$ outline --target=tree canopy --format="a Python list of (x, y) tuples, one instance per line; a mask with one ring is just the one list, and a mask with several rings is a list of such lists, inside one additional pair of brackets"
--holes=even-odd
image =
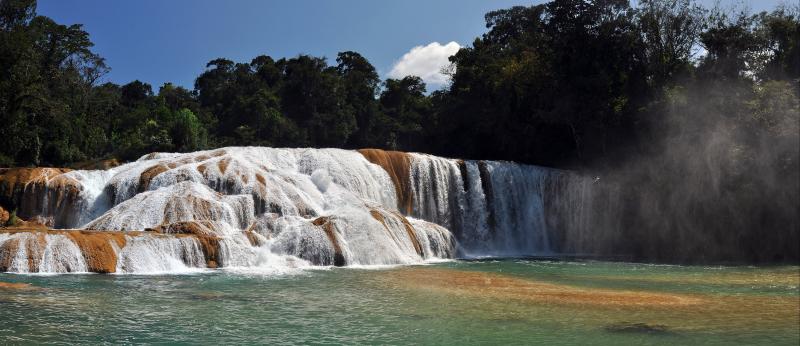
[(451, 57), (451, 84), (429, 93), (420, 77), (381, 80), (374, 66), (357, 51), (339, 52), (332, 66), (326, 58), (304, 55), (277, 59), (264, 54), (244, 63), (221, 58), (211, 60), (197, 78), (192, 90), (167, 83), (157, 89), (137, 80), (124, 85), (100, 82), (110, 69), (95, 51), (89, 35), (79, 24), (63, 25), (36, 13), (36, 0), (3, 0), (0, 5), (0, 165), (59, 165), (114, 156), (128, 161), (151, 151), (187, 151), (229, 145), (300, 146), (357, 148), (364, 147), (420, 151), (461, 158), (502, 159), (569, 168), (610, 167), (663, 147), (663, 128), (677, 96), (696, 92), (719, 113), (738, 114), (739, 125), (754, 131), (781, 123), (756, 105), (772, 106), (763, 95), (778, 92), (788, 105), (796, 103), (800, 73), (800, 26), (796, 7), (754, 14), (734, 9), (706, 9), (689, 0), (642, 0), (634, 7), (624, 0), (556, 0), (545, 4), (492, 11), (485, 15), (487, 32)]

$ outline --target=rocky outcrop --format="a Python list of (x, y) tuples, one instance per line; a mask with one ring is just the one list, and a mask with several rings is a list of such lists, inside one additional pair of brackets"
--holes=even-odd
[(68, 231), (66, 233), (73, 242), (78, 245), (87, 265), (88, 270), (92, 272), (103, 273), (112, 273), (116, 272), (117, 264), (117, 248), (123, 248), (126, 244), (125, 234), (121, 232), (103, 232), (81, 231)]
[(333, 247), (334, 251), (333, 258), (333, 266), (342, 266), (346, 265), (345, 258), (343, 254), (342, 248), (338, 239), (336, 230), (335, 225), (329, 217), (320, 217), (312, 221), (313, 225), (321, 227), (325, 233)]
[[(126, 232), (110, 231), (34, 229), (24, 228), (12, 228), (0, 229), (0, 272), (10, 271), (23, 272), (66, 272), (85, 271), (99, 273), (116, 273), (120, 268), (120, 257), (130, 243), (141, 239), (157, 243), (182, 238), (188, 238), (202, 250), (207, 268), (217, 268), (220, 238), (202, 232), (192, 233), (199, 226), (186, 223), (182, 225), (170, 225), (152, 230)], [(166, 229), (183, 233), (161, 233)], [(190, 258), (177, 258), (190, 263)]]
[(148, 168), (141, 173), (139, 179), (138, 192), (147, 191), (152, 180), (153, 179), (160, 174), (170, 169), (167, 165), (163, 164), (158, 164)]
[(76, 163), (70, 166), (72, 169), (81, 170), (107, 170), (119, 166), (120, 162), (114, 158), (109, 159), (101, 160), (96, 160), (84, 161)]
[(393, 222), (397, 222), (401, 223), (413, 245), (414, 249), (419, 256), (424, 258), (425, 256), (413, 226), (411, 224), (404, 216), (396, 213), (386, 213), (375, 209), (371, 209), (370, 213), (373, 218), (381, 223), (386, 230), (391, 234), (389, 230), (389, 226), (387, 224), (387, 218), (391, 218)]
[(32, 184), (46, 184), (50, 179), (72, 170), (65, 168), (35, 167), (37, 168), (0, 168), (0, 197), (11, 200), (17, 200), (26, 190)]
[[(360, 152), (335, 149), (280, 149), (248, 147), (180, 154), (154, 153), (109, 171), (88, 170), (74, 171), (47, 168), (2, 170), (4, 191), (9, 193), (8, 204), (22, 210), (21, 215), (32, 222), (22, 230), (0, 232), (3, 259), (2, 268), (18, 272), (157, 272), (190, 268), (289, 265), (360, 265), (418, 263), (430, 257), (452, 256), (456, 244), (447, 229), (403, 216), (413, 208), (409, 175), (412, 158), (406, 153), (365, 150)], [(67, 230), (79, 226), (85, 230)]]
[(214, 228), (215, 226), (213, 222), (206, 220), (198, 221), (194, 220), (192, 221), (182, 221), (160, 225), (154, 228), (144, 229), (147, 231), (152, 231), (165, 234), (187, 234), (203, 236), (210, 236), (215, 234)]
[[(120, 232), (98, 232), (75, 230), (66, 231), (62, 230), (10, 229), (1, 230), (9, 239), (0, 244), (0, 272), (15, 269), (20, 269), (20, 261), (24, 261), (28, 266), (21, 265), (25, 272), (40, 272), (41, 266), (45, 259), (45, 252), (48, 247), (48, 235), (65, 236), (80, 249), (80, 253), (84, 260), (88, 271), (100, 273), (115, 273), (117, 265), (116, 248), (125, 247), (125, 235)], [(65, 272), (80, 271), (84, 268), (72, 268), (66, 267)]]
[(165, 234), (172, 234), (180, 236), (188, 236), (197, 239), (205, 257), (206, 264), (208, 268), (217, 268), (220, 262), (218, 255), (220, 244), (220, 238), (216, 236), (214, 230), (215, 224), (210, 221), (182, 221), (158, 226), (154, 228), (144, 230)]
[(27, 219), (37, 218), (42, 222), (50, 226), (61, 227), (74, 225), (77, 221), (78, 211), (81, 207), (79, 197), (83, 187), (77, 180), (65, 175), (71, 169), (63, 168), (39, 168), (14, 168), (0, 169), (0, 203), (10, 208), (15, 208), (18, 216)]
[(8, 222), (10, 218), (10, 213), (1, 207), (0, 208), (0, 227), (1, 227), (8, 223)]
[(139, 230), (156, 226), (187, 221), (218, 221), (225, 222), (229, 225), (242, 228), (250, 223), (249, 218), (253, 215), (252, 203), (246, 196), (240, 195), (230, 196), (211, 190), (208, 186), (186, 182), (181, 182), (160, 189), (143, 192), (115, 206), (86, 225), (86, 228), (104, 230)]
[(398, 209), (407, 215), (411, 214), (413, 206), (413, 200), (410, 179), (411, 158), (408, 153), (395, 151), (386, 151), (379, 149), (362, 149), (358, 151), (369, 161), (382, 167), (390, 176), (394, 185), (398, 201)]

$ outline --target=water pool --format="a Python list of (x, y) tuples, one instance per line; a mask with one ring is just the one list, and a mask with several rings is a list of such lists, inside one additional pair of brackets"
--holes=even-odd
[(274, 272), (254, 269), (205, 271), (166, 275), (101, 275), (97, 274), (37, 275), (0, 274), (0, 343), (63, 343), (286, 344), (306, 343), (327, 344), (603, 344), (615, 345), (732, 344), (798, 345), (800, 337), (800, 266), (753, 267), (681, 266), (582, 261), (508, 260), (455, 261), (416, 266), (361, 268), (330, 268)]

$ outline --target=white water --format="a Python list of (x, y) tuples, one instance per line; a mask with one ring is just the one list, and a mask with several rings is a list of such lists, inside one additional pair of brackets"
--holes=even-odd
[[(12, 234), (0, 232), (0, 264), (3, 260), (2, 256), (12, 256), (6, 271), (20, 273), (81, 273), (89, 271), (83, 254), (78, 246), (68, 236), (61, 234), (42, 234), (22, 232)], [(184, 272), (190, 271), (194, 268), (205, 268), (206, 264), (204, 255), (196, 239), (188, 237), (170, 237), (144, 234), (135, 236), (126, 236), (126, 245), (121, 249), (112, 240), (111, 245), (117, 257), (116, 273), (141, 273), (146, 274)], [(16, 251), (1, 251), (5, 247), (9, 247), (13, 244)], [(29, 260), (34, 262), (34, 271)], [(42, 236), (41, 241), (35, 238)]]
[(117, 248), (117, 273), (152, 273), (186, 272), (193, 268), (205, 268), (206, 264), (204, 255), (196, 239), (185, 237), (181, 238), (145, 236), (126, 236), (126, 245), (121, 249)]
[(84, 272), (88, 271), (85, 261), (78, 247), (67, 236), (54, 234), (55, 235), (45, 235), (46, 246), (41, 256), (41, 260), (39, 266), (39, 272), (48, 273), (77, 272)]
[[(413, 162), (411, 176), (414, 208), (413, 216), (434, 222), (453, 231), (459, 240), (462, 256), (509, 256), (550, 254), (555, 251), (553, 242), (550, 238), (552, 233), (562, 231), (548, 225), (548, 212), (552, 211), (550, 218), (551, 224), (573, 212), (571, 208), (562, 208), (563, 203), (573, 203), (575, 208), (585, 203), (580, 195), (561, 196), (559, 200), (547, 191), (559, 179), (568, 181), (568, 187), (578, 192), (577, 186), (586, 187), (584, 183), (587, 179), (556, 170), (507, 162), (485, 161), (464, 161), (462, 170), (458, 160), (447, 159), (421, 154), (413, 154)], [(558, 190), (556, 195), (563, 192)]]
[[(79, 200), (71, 208), (76, 215), (42, 215), (55, 218), (55, 225), (100, 230), (141, 230), (183, 221), (202, 221), (213, 226), (208, 228), (219, 239), (218, 265), (229, 268), (298, 268), (334, 264), (335, 247), (324, 228), (314, 221), (323, 216), (328, 221), (346, 264), (351, 266), (408, 264), (453, 257), (458, 254), (502, 256), (550, 253), (553, 249), (550, 224), (557, 224), (546, 216), (548, 207), (563, 214), (571, 211), (551, 207), (548, 203), (575, 204), (575, 196), (567, 196), (564, 201), (552, 199), (545, 191), (555, 176), (563, 177), (564, 173), (543, 168), (504, 162), (463, 162), (421, 154), (413, 154), (409, 180), (412, 188), (413, 213), (405, 217), (399, 214), (394, 186), (389, 176), (381, 167), (369, 162), (359, 152), (334, 149), (283, 149), (245, 147), (181, 154), (150, 154), (137, 161), (105, 171), (74, 171), (63, 175), (75, 180), (81, 188)], [(117, 273), (183, 272), (207, 266), (199, 241), (193, 237), (129, 236), (125, 247), (117, 250)], [(86, 271), (86, 265), (77, 246), (65, 235), (47, 235), (47, 243), (39, 268), (40, 272), (67, 272)], [(8, 271), (26, 272), (28, 255), (24, 246), (20, 246)], [(159, 164), (164, 170), (147, 183), (141, 174)], [(422, 252), (418, 252), (404, 222), (409, 224)], [(25, 234), (0, 234), (0, 245), (11, 238)], [(254, 246), (245, 234), (245, 230), (258, 240)], [(371, 213), (378, 213), (384, 221), (377, 220)]]
[(0, 234), (0, 248), (3, 248), (6, 243), (11, 241), (18, 242), (17, 251), (13, 253), (2, 251), (1, 256), (10, 256), (8, 270), (9, 272), (27, 273), (31, 272), (28, 260), (29, 257), (35, 258), (38, 263), (38, 272), (47, 273), (76, 272), (87, 272), (87, 267), (84, 258), (76, 245), (64, 235), (53, 234), (47, 235), (43, 235), (46, 244), (43, 248), (38, 246), (32, 246), (39, 243), (35, 238), (39, 235), (28, 233), (18, 233), (16, 234)]

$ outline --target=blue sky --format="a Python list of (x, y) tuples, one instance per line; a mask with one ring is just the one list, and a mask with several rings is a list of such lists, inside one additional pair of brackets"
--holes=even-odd
[[(239, 62), (248, 62), (257, 55), (266, 54), (275, 58), (295, 56), (300, 53), (327, 57), (332, 65), (337, 52), (351, 50), (361, 53), (377, 68), (382, 77), (396, 76), (429, 68), (435, 56), (441, 58), (458, 48), (448, 42), (468, 45), (486, 30), (482, 16), (488, 11), (518, 5), (529, 5), (543, 1), (495, 0), (427, 0), (382, 1), (352, 0), (297, 0), (291, 1), (239, 0), (214, 1), (208, 0), (147, 0), (125, 1), (85, 0), (39, 0), (38, 13), (53, 18), (61, 24), (82, 23), (95, 45), (94, 50), (105, 58), (112, 71), (107, 75), (106, 80), (122, 84), (138, 79), (151, 84), (155, 90), (166, 81), (192, 88), (195, 77), (203, 71), (207, 62), (220, 56)], [(773, 8), (781, 0), (755, 0), (748, 4), (755, 11)], [(435, 70), (426, 79), (436, 87)], [(714, 0), (707, 0), (700, 3), (711, 4)]]

